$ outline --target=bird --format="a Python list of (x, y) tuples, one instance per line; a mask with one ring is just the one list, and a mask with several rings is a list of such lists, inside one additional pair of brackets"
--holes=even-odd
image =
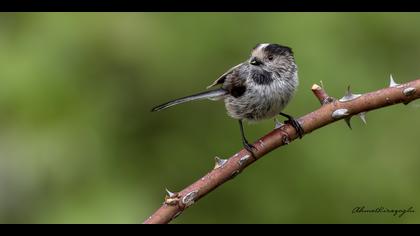
[(284, 122), (292, 125), (296, 130), (299, 137), (302, 138), (304, 131), (300, 123), (290, 115), (282, 112), (290, 101), (292, 100), (299, 84), (298, 71), (293, 52), (290, 47), (274, 43), (260, 43), (252, 48), (250, 57), (246, 60), (228, 70), (207, 87), (206, 91), (183, 97), (167, 102), (153, 108), (152, 112), (160, 111), (176, 105), (192, 101), (206, 99), (216, 101), (224, 101), (225, 107), (229, 116), (234, 119), (238, 120), (243, 147), (254, 155), (255, 146), (249, 143), (244, 132), (243, 122), (253, 123), (272, 118), (280, 115), (288, 119)]

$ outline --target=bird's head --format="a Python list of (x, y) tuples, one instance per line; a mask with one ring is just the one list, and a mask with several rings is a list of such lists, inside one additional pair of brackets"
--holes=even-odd
[(253, 66), (264, 68), (271, 70), (290, 71), (291, 69), (295, 69), (296, 65), (295, 65), (293, 53), (291, 48), (289, 47), (276, 44), (262, 43), (264, 44), (258, 44), (252, 49), (251, 56), (248, 62)]

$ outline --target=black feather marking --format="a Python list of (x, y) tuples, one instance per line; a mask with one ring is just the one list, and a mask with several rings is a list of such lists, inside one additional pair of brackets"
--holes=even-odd
[(230, 74), (226, 76), (226, 80), (224, 84), (223, 83), (223, 88), (228, 91), (229, 91), (229, 94), (236, 98), (242, 96), (245, 92), (247, 88), (246, 89), (245, 81), (238, 70), (235, 70)]
[(268, 72), (264, 70), (260, 71), (256, 71), (253, 73), (252, 74), (252, 78), (254, 82), (261, 85), (265, 84), (269, 84), (273, 82), (272, 73), (270, 72)]
[(268, 54), (279, 55), (293, 54), (292, 49), (289, 47), (277, 44), (270, 44), (264, 48), (264, 51), (268, 53)]
[(226, 79), (226, 75), (224, 76), (219, 78), (215, 83), (218, 84), (223, 84), (224, 83)]
[(245, 93), (246, 89), (246, 87), (244, 86), (235, 86), (237, 87), (233, 87), (230, 91), (230, 93), (233, 97), (237, 98), (241, 96)]

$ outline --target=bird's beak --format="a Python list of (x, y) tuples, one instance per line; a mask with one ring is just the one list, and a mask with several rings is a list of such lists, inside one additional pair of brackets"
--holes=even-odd
[(254, 57), (253, 57), (250, 62), (250, 64), (255, 65), (259, 65), (263, 63), (258, 59), (259, 58)]

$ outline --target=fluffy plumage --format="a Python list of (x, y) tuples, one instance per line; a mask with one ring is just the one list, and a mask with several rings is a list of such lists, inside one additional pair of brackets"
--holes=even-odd
[(297, 67), (295, 63), (292, 50), (288, 47), (276, 44), (259, 44), (252, 49), (251, 57), (248, 60), (233, 67), (213, 82), (207, 89), (221, 84), (221, 89), (212, 90), (200, 93), (174, 100), (153, 108), (152, 111), (158, 111), (179, 104), (190, 101), (206, 99), (217, 100), (224, 100), (228, 115), (235, 119), (245, 120), (253, 122), (274, 117), (284, 109), (291, 99), (298, 85)]
[(203, 99), (218, 100), (224, 100), (226, 109), (229, 116), (239, 121), (243, 144), (246, 149), (252, 153), (254, 147), (249, 143), (245, 137), (242, 124), (242, 120), (253, 122), (271, 118), (279, 114), (287, 117), (289, 122), (295, 127), (300, 137), (304, 132), (299, 123), (290, 116), (281, 112), (291, 100), (297, 88), (298, 84), (297, 66), (294, 59), (293, 53), (291, 48), (277, 44), (270, 44), (266, 43), (256, 45), (251, 52), (251, 57), (247, 60), (230, 69), (211, 84), (207, 89), (217, 86), (221, 88), (211, 90), (174, 100), (153, 108), (152, 111), (159, 111), (175, 105), (190, 101)]

